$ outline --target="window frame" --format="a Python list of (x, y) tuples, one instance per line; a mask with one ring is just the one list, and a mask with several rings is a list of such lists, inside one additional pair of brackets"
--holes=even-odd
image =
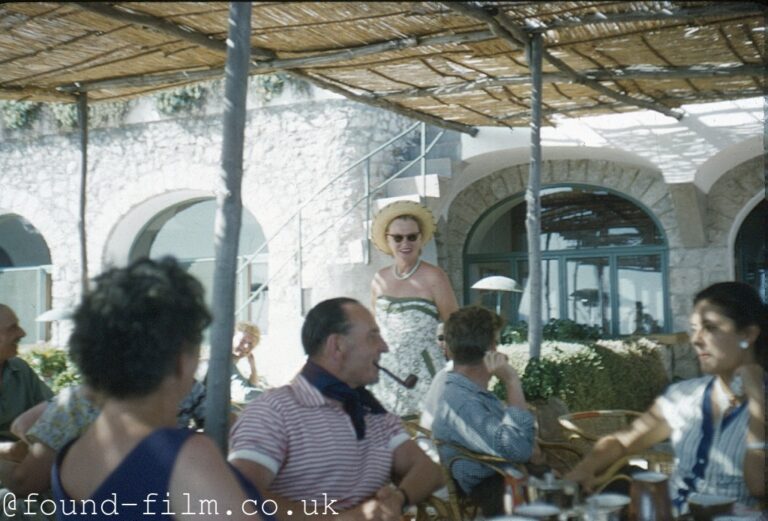
[[(605, 192), (621, 198), (639, 207), (657, 228), (662, 243), (656, 245), (618, 246), (542, 251), (542, 260), (557, 260), (558, 265), (559, 301), (558, 306), (560, 318), (568, 317), (567, 266), (567, 260), (594, 257), (607, 257), (609, 268), (611, 319), (610, 331), (606, 333), (611, 337), (630, 336), (619, 334), (618, 258), (627, 256), (660, 255), (661, 285), (663, 311), (662, 332), (670, 332), (672, 323), (669, 290), (669, 266), (668, 243), (664, 229), (654, 214), (643, 204), (627, 195), (605, 187), (585, 184), (562, 183), (543, 186), (542, 191), (559, 188), (571, 188)], [(497, 263), (506, 262), (510, 272), (502, 275), (510, 276), (522, 285), (522, 278), (518, 272), (519, 260), (528, 261), (528, 251), (481, 253), (469, 253), (468, 249), (483, 221), (498, 210), (500, 206), (509, 204), (511, 200), (519, 200), (509, 206), (508, 212), (520, 204), (525, 204), (524, 192), (520, 192), (503, 199), (485, 211), (473, 224), (465, 239), (462, 253), (463, 265), (463, 300), (465, 304), (471, 302), (471, 286), (470, 273), (474, 264), (493, 262)], [(519, 307), (519, 296), (512, 295), (513, 306)], [(517, 323), (516, 319), (509, 323)]]

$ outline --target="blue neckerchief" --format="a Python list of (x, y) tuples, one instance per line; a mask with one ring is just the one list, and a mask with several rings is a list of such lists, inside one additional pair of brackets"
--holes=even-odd
[[(686, 502), (689, 494), (697, 489), (696, 482), (704, 479), (706, 468), (708, 464), (710, 451), (714, 436), (714, 427), (711, 397), (714, 383), (717, 377), (714, 377), (707, 385), (704, 392), (702, 407), (702, 438), (697, 449), (695, 462), (692, 469), (693, 477), (685, 477), (683, 480), (688, 487), (684, 489), (678, 489), (678, 496), (674, 502), (678, 509)], [(746, 400), (737, 407), (730, 409), (724, 414), (721, 423), (721, 430), (723, 430), (731, 424), (733, 420), (747, 405)]]
[(301, 371), (301, 375), (305, 378), (325, 396), (341, 402), (345, 411), (351, 418), (358, 440), (365, 438), (365, 422), (364, 417), (366, 413), (377, 414), (387, 413), (383, 407), (370, 392), (363, 387), (353, 389), (318, 365), (308, 360)]

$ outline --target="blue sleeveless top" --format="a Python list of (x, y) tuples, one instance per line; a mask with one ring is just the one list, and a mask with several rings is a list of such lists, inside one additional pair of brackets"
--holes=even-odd
[[(74, 500), (65, 492), (60, 479), (60, 466), (74, 440), (59, 452), (52, 470), (52, 489), (56, 507), (56, 520), (61, 521), (150, 521), (154, 520), (171, 521), (176, 517), (171, 509), (168, 495), (171, 476), (176, 459), (183, 445), (195, 433), (187, 429), (165, 428), (156, 430), (146, 437), (133, 449), (87, 500)], [(262, 498), (253, 485), (230, 465), (248, 499), (257, 501), (256, 506), (250, 503), (245, 507), (252, 511), (262, 506)], [(209, 505), (199, 506), (196, 499), (189, 499), (189, 512), (208, 514)], [(273, 520), (272, 516), (260, 515), (264, 521)], [(210, 501), (211, 515), (214, 511), (214, 501)], [(226, 512), (219, 512), (219, 517), (226, 517)]]

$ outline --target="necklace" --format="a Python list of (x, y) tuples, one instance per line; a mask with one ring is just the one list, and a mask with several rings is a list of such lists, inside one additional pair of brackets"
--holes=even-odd
[(416, 272), (419, 267), (421, 263), (421, 259), (419, 258), (413, 267), (408, 271), (402, 275), (398, 273), (397, 268), (395, 264), (392, 265), (392, 269), (393, 275), (396, 279), (401, 280), (405, 280), (409, 278)]
[(725, 384), (718, 378), (716, 383), (717, 383), (715, 390), (715, 400), (718, 404), (722, 414), (731, 408), (739, 406), (739, 397), (737, 396), (727, 388)]

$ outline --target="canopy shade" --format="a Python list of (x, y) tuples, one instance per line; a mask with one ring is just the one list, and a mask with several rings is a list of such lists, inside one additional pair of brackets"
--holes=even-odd
[[(253, 4), (251, 74), (285, 70), (353, 99), (472, 134), (474, 126), (527, 126), (530, 116), (530, 77), (523, 44), (532, 33), (542, 33), (545, 48), (544, 67), (543, 118), (551, 124), (556, 114), (572, 117), (647, 108), (678, 118), (681, 104), (759, 96), (765, 92), (765, 7), (757, 3), (685, 2), (450, 2), (259, 2)], [(0, 98), (37, 101), (74, 101), (73, 92), (88, 91), (90, 102), (138, 96), (160, 88), (224, 76), (228, 4), (215, 2), (145, 2), (67, 3), (38, 2), (0, 4)]]

